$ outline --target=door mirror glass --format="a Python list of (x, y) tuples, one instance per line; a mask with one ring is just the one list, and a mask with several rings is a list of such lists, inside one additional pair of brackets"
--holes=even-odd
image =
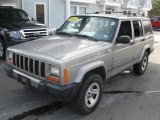
[(118, 43), (121, 44), (129, 44), (131, 39), (129, 36), (125, 35), (121, 36), (120, 36), (117, 41), (117, 45)]

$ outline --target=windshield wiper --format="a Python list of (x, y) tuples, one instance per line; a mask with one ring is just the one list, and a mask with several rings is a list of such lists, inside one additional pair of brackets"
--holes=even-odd
[(74, 34), (74, 36), (82, 37), (96, 41), (100, 41), (99, 40), (91, 36), (80, 34)]
[(70, 33), (64, 32), (58, 32), (55, 34), (65, 35), (70, 36), (74, 36)]

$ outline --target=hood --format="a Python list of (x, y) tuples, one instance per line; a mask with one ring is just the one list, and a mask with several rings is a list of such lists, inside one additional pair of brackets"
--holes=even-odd
[(46, 26), (43, 24), (32, 21), (12, 21), (10, 22), (0, 22), (0, 26), (3, 28), (10, 29), (8, 30), (17, 29), (23, 29), (26, 28), (24, 29), (31, 28), (43, 28)]
[(81, 54), (86, 54), (84, 53), (89, 52), (97, 50), (102, 46), (99, 42), (93, 42), (95, 41), (86, 40), (81, 38), (73, 37), (57, 36), (54, 36), (50, 37), (46, 37), (36, 40), (24, 43), (15, 46), (9, 47), (14, 50), (14, 49), (22, 51), (26, 53), (33, 53), (38, 54), (40, 53), (41, 55), (54, 57), (55, 58), (63, 60), (66, 60)]

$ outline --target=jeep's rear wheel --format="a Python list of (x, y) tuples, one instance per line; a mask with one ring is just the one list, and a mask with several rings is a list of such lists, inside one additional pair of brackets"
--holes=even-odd
[(102, 77), (100, 75), (96, 74), (93, 74), (89, 75), (86, 79), (85, 77), (84, 82), (78, 95), (75, 101), (75, 103), (77, 107), (78, 112), (84, 115), (86, 115), (94, 111), (97, 106), (99, 103), (102, 97), (102, 93), (103, 85)]
[(136, 75), (140, 75), (144, 74), (145, 70), (146, 71), (148, 64), (148, 54), (147, 50), (144, 54), (144, 55), (140, 63), (135, 64), (133, 67), (134, 72)]
[(3, 59), (4, 60), (6, 56), (5, 52), (5, 48), (6, 48), (4, 43), (0, 37), (0, 59)]

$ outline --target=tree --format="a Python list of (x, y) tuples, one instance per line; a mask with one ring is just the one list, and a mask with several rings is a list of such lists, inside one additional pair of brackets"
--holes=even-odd
[(160, 16), (160, 0), (152, 0), (152, 5), (153, 7), (151, 11), (149, 11), (149, 16), (150, 18), (154, 16)]

